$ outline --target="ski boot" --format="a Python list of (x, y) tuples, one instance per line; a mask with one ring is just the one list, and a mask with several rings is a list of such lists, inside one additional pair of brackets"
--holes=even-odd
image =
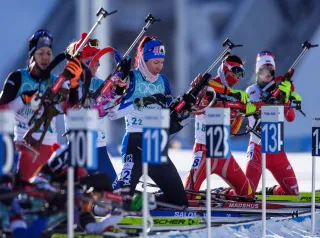
[[(266, 187), (266, 195), (274, 195), (274, 189), (279, 185), (275, 185), (272, 187)], [(258, 191), (255, 193), (258, 195), (262, 195), (262, 190)]]
[(219, 188), (211, 190), (212, 198), (227, 200), (238, 201), (243, 201), (241, 202), (248, 201), (253, 201), (257, 200), (257, 197), (245, 196), (237, 195), (234, 189), (229, 187), (224, 188), (222, 187)]
[[(133, 198), (132, 196), (131, 210), (134, 211), (140, 211), (142, 210), (143, 202), (143, 194), (134, 194)], [(157, 207), (156, 202), (155, 195), (153, 194), (148, 194), (148, 206), (149, 210), (153, 210), (154, 209)]]

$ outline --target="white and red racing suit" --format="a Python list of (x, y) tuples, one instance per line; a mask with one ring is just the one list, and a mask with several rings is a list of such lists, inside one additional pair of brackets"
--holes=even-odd
[[(296, 177), (293, 169), (289, 161), (285, 152), (281, 152), (277, 154), (266, 154), (266, 167), (272, 174), (276, 180), (280, 185), (275, 186), (273, 190), (273, 194), (285, 195), (295, 195), (299, 194), (299, 189)], [(248, 160), (246, 168), (246, 176), (250, 181), (253, 187), (254, 191), (256, 191), (258, 185), (261, 177), (262, 171), (262, 156), (261, 149), (260, 140), (257, 136), (250, 132), (250, 139), (247, 151), (247, 156)], [(246, 90), (250, 97), (249, 101), (256, 102), (260, 100), (261, 88), (256, 84), (252, 84), (254, 85), (249, 86)], [(285, 117), (288, 122), (292, 122), (295, 117), (295, 113), (293, 108), (285, 108), (284, 113)], [(257, 119), (253, 116), (249, 116), (249, 124), (252, 129), (254, 127)]]
[[(197, 191), (200, 189), (201, 185), (206, 178), (206, 138), (205, 131), (206, 133), (205, 114), (196, 115), (195, 120), (195, 142), (193, 150), (194, 156), (193, 164), (185, 184), (185, 189), (195, 190)], [(211, 158), (211, 174), (216, 174), (220, 176), (229, 186), (235, 190), (236, 194), (246, 196), (253, 196), (254, 192), (247, 178), (242, 170), (234, 158), (232, 154), (229, 159), (217, 158)], [(243, 118), (238, 112), (231, 110), (231, 115), (230, 130), (232, 134), (236, 134), (240, 128)], [(219, 83), (221, 83), (218, 76), (213, 80)], [(190, 199), (193, 196), (189, 196)]]

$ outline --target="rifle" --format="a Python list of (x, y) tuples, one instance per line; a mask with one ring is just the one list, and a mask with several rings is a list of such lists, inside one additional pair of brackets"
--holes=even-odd
[[(145, 20), (146, 25), (142, 28), (142, 30), (126, 52), (123, 56), (122, 59), (117, 65), (114, 71), (105, 79), (103, 84), (89, 96), (96, 101), (94, 102), (100, 103), (106, 100), (110, 100), (107, 95), (111, 92), (116, 92), (123, 96), (125, 88), (127, 84), (127, 76), (129, 75), (122, 75), (121, 80), (120, 77), (115, 77), (113, 76), (117, 73), (121, 73), (122, 71), (121, 66), (128, 60), (127, 57), (143, 35), (152, 24), (158, 21), (161, 21), (161, 19), (156, 19), (152, 14), (148, 14)], [(97, 61), (103, 54), (97, 54), (93, 59), (90, 65), (94, 65)], [(123, 98), (121, 98), (115, 103), (119, 103), (119, 102)], [(118, 80), (114, 79), (116, 78), (120, 80)], [(130, 70), (129, 68), (128, 71)]]
[[(24, 141), (23, 145), (30, 149), (34, 148), (39, 149), (41, 144), (48, 129), (50, 124), (51, 120), (60, 113), (55, 104), (59, 103), (66, 100), (69, 93), (69, 89), (62, 87), (66, 80), (72, 78), (72, 75), (67, 71), (61, 74), (60, 74), (56, 81), (49, 87), (47, 89), (43, 95), (39, 95), (38, 100), (40, 100), (39, 109), (37, 109), (29, 121), (27, 126), (31, 126), (35, 121), (35, 124), (28, 130), (24, 136)], [(118, 11), (114, 11), (109, 13), (102, 8), (100, 8), (96, 14), (99, 18), (72, 57), (77, 57), (79, 52), (82, 50), (90, 36), (97, 26), (101, 24), (101, 20), (107, 16), (117, 12)], [(37, 131), (42, 127), (40, 126), (44, 126), (43, 131), (38, 141), (31, 135)], [(48, 67), (50, 71), (57, 65), (51, 64)], [(36, 118), (42, 108), (44, 109), (38, 120)], [(66, 54), (64, 57), (67, 58)], [(53, 63), (57, 63), (56, 61)]]
[(176, 133), (184, 127), (180, 123), (185, 119), (190, 116), (192, 108), (196, 102), (199, 93), (207, 86), (210, 79), (212, 75), (208, 73), (218, 64), (221, 59), (235, 47), (242, 47), (242, 45), (235, 45), (227, 38), (222, 45), (223, 47), (227, 45), (227, 49), (224, 50), (203, 75), (202, 78), (198, 77), (192, 82), (189, 90), (181, 96), (177, 97), (175, 101), (171, 103), (170, 108), (171, 113), (170, 114), (170, 134)]
[[(292, 77), (294, 73), (294, 70), (296, 66), (306, 52), (308, 50), (311, 48), (318, 47), (318, 44), (314, 45), (313, 45), (307, 41), (305, 41), (302, 45), (303, 50), (297, 58), (282, 79), (280, 76), (281, 80), (277, 80), (277, 78), (274, 79), (263, 88), (261, 92), (261, 99), (264, 101), (269, 102), (273, 102), (277, 100), (279, 101), (279, 104), (284, 104), (284, 97), (285, 96), (281, 95), (279, 100), (280, 89), (277, 87), (272, 91), (270, 95), (266, 96), (265, 95), (266, 90), (268, 89), (275, 84), (282, 81), (288, 81), (292, 82)], [(301, 111), (300, 107), (300, 111), (304, 116), (305, 114)]]

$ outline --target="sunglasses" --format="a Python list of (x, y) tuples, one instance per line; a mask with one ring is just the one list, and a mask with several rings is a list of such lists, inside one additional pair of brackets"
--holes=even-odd
[(88, 41), (87, 44), (88, 46), (93, 47), (99, 47), (99, 40), (95, 39), (92, 39)]
[(259, 53), (258, 53), (257, 57), (259, 57), (266, 56), (266, 55), (270, 56), (274, 59), (275, 59), (275, 55), (269, 51), (263, 51)]
[(149, 52), (153, 52), (157, 55), (163, 54), (164, 56), (165, 52), (165, 47), (162, 45), (158, 46), (157, 46), (148, 50), (144, 52), (144, 54)]
[(229, 70), (229, 71), (241, 77), (242, 78), (244, 77), (245, 73), (245, 69), (243, 67), (239, 66), (234, 66), (230, 65), (225, 61), (223, 62), (224, 66), (226, 66)]
[(41, 31), (37, 31), (34, 35), (33, 38), (36, 39), (40, 39), (38, 38), (46, 36), (48, 37), (52, 39), (53, 39), (53, 38), (52, 34), (48, 31), (46, 30), (39, 30)]
[(43, 36), (39, 38), (37, 44), (37, 48), (39, 48), (43, 46), (49, 46), (49, 48), (52, 44), (52, 38), (51, 38), (47, 36)]

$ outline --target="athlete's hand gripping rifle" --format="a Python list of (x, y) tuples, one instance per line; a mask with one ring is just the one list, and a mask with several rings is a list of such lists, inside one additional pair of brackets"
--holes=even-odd
[[(57, 79), (52, 86), (48, 87), (44, 94), (39, 96), (40, 103), (38, 108), (33, 115), (28, 124), (30, 126), (35, 123), (26, 133), (24, 137), (27, 147), (31, 146), (32, 147), (39, 149), (41, 144), (48, 129), (50, 125), (51, 120), (61, 112), (55, 107), (55, 104), (66, 100), (69, 90), (70, 89), (62, 88), (62, 86), (65, 82), (65, 81), (73, 77), (69, 71), (65, 70)], [(99, 18), (98, 19), (86, 37), (81, 44), (72, 57), (77, 57), (79, 53), (82, 50), (93, 31), (94, 31), (103, 18), (118, 11), (114, 11), (109, 13), (102, 8), (100, 8), (96, 14)], [(41, 127), (42, 125), (43, 129), (41, 136), (38, 140), (32, 137), (32, 134), (38, 131)], [(48, 67), (50, 71), (57, 65), (50, 64)], [(38, 114), (42, 109), (43, 111), (39, 119), (36, 119)], [(56, 64), (58, 63), (54, 62)]]
[[(118, 95), (122, 96), (126, 88), (127, 82), (127, 78), (129, 74), (131, 66), (131, 59), (127, 57), (138, 42), (151, 25), (156, 22), (161, 20), (156, 18), (149, 13), (145, 20), (146, 25), (142, 29), (142, 30), (126, 52), (123, 56), (121, 61), (117, 65), (115, 70), (107, 77), (102, 85), (95, 91), (91, 95), (91, 97), (97, 104), (106, 101), (110, 101), (111, 98), (108, 98), (108, 95), (112, 95), (114, 92)], [(102, 55), (96, 55), (93, 59), (90, 65), (94, 65), (97, 61)], [(122, 98), (120, 97), (116, 103), (120, 102)], [(118, 73), (119, 77), (115, 77)]]
[[(250, 114), (246, 114), (246, 103), (243, 103), (238, 101), (234, 102), (235, 101), (221, 100), (216, 100), (213, 106), (210, 107), (220, 107), (233, 109), (231, 111), (231, 116), (234, 112), (237, 116), (238, 112), (243, 113), (245, 117), (253, 116), (257, 119), (256, 120), (255, 124), (252, 129), (249, 125), (246, 126), (247, 130), (245, 133), (241, 133), (233, 134), (232, 135), (238, 136), (242, 136), (247, 134), (250, 132), (254, 133), (254, 134), (260, 138), (261, 138), (260, 126), (261, 118), (260, 113), (261, 115), (261, 107), (264, 106), (271, 106), (274, 104), (270, 104), (262, 101), (254, 102), (250, 102), (250, 103), (255, 105), (256, 109), (256, 111), (255, 112)], [(294, 105), (284, 106), (286, 108), (293, 108), (299, 111), (304, 115), (305, 115), (301, 110), (301, 103), (294, 100), (293, 99), (292, 104)]]
[(234, 45), (228, 38), (223, 42), (222, 46), (228, 46), (219, 56), (208, 69), (199, 80), (198, 76), (192, 83), (189, 90), (181, 96), (178, 97), (170, 106), (170, 112), (171, 110), (170, 119), (170, 134), (173, 134), (181, 130), (184, 127), (179, 123), (191, 115), (190, 114), (193, 107), (197, 100), (198, 95), (208, 84), (209, 79), (210, 80), (211, 76), (209, 73), (218, 63), (221, 59), (235, 47), (240, 47), (243, 45)]
[(261, 99), (264, 101), (274, 103), (272, 102), (279, 101), (279, 104), (284, 104), (284, 98), (282, 95), (281, 99), (279, 96), (280, 94), (280, 90), (277, 86), (268, 96), (264, 96), (267, 94), (265, 94), (266, 90), (267, 90), (276, 83), (280, 83), (282, 81), (288, 81), (292, 82), (292, 77), (294, 73), (294, 70), (296, 66), (299, 62), (304, 54), (311, 48), (316, 47), (318, 47), (318, 44), (314, 45), (313, 45), (307, 41), (305, 41), (302, 45), (303, 50), (297, 58), (289, 69), (287, 73), (282, 77), (277, 77), (275, 78), (262, 89), (261, 95)]

